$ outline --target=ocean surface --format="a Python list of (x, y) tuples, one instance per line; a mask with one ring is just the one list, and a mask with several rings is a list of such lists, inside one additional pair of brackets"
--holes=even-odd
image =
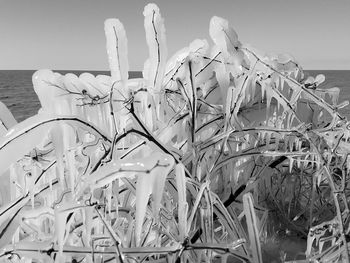
[[(7, 106), (13, 114), (17, 121), (21, 121), (36, 114), (40, 107), (40, 104), (33, 88), (32, 80), (32, 76), (35, 71), (33, 70), (0, 70), (0, 100), (7, 105)], [(320, 87), (328, 88), (337, 87), (341, 88), (339, 102), (346, 100), (350, 101), (350, 70), (309, 70), (304, 72), (308, 75), (313, 76), (323, 73), (327, 79)], [(350, 121), (350, 106), (347, 107), (340, 110), (340, 113), (347, 117)], [(141, 72), (134, 71), (129, 73), (129, 78), (137, 78), (142, 76)], [(85, 71), (70, 71), (54, 70), (58, 73), (65, 74), (70, 72), (79, 75)], [(87, 71), (94, 75), (104, 74), (109, 76), (109, 72), (105, 71)]]

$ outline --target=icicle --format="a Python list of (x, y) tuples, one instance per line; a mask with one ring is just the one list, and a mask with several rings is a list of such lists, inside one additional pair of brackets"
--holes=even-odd
[(269, 147), (270, 143), (271, 136), (271, 132), (266, 132), (265, 136), (266, 146)]
[(254, 78), (253, 77), (251, 83), (250, 81), (251, 85), (251, 97), (253, 101), (255, 101), (256, 89), (256, 79)]
[(68, 151), (68, 152), (66, 155), (66, 160), (68, 168), (68, 175), (70, 184), (71, 192), (74, 193), (75, 193), (75, 183), (77, 175), (76, 165), (75, 158), (75, 152), (73, 151)]
[(291, 105), (297, 104), (295, 103), (299, 100), (301, 93), (302, 90), (300, 89), (295, 89), (297, 90), (293, 90), (292, 95), (289, 102), (290, 102)]
[(233, 97), (231, 103), (232, 108), (231, 106), (230, 112), (232, 112), (234, 116), (237, 116), (239, 110), (244, 99), (244, 97), (245, 91), (250, 82), (251, 78), (249, 75), (247, 76), (243, 76), (237, 79), (236, 86), (237, 87), (232, 90)]
[[(270, 106), (272, 98), (272, 94), (271, 87), (267, 86), (265, 87), (266, 95), (266, 119), (268, 119), (270, 115)], [(267, 123), (268, 125), (268, 122)]]
[(293, 165), (293, 160), (294, 162), (293, 157), (289, 157), (289, 162), (290, 160), (289, 167), (289, 173), (293, 172), (292, 171)]
[[(136, 222), (135, 229), (136, 245), (139, 245), (141, 240), (141, 232), (143, 223), (150, 194), (152, 194), (154, 202), (153, 203), (153, 211), (154, 215), (158, 214), (160, 207), (161, 199), (163, 195), (163, 191), (166, 177), (172, 168), (174, 164), (174, 159), (169, 155), (157, 154), (158, 160), (154, 166), (152, 166), (150, 170), (144, 174), (139, 174), (138, 176), (136, 190)], [(162, 163), (163, 167), (156, 167), (157, 163)]]
[(55, 236), (54, 238), (56, 242), (57, 240), (58, 250), (58, 255), (57, 253), (58, 262), (65, 262), (65, 258), (66, 256), (63, 252), (63, 247), (64, 245), (67, 241), (67, 239), (70, 227), (73, 220), (67, 220), (69, 214), (73, 213), (73, 217), (70, 218), (74, 218), (74, 214), (77, 210), (77, 209), (85, 207), (86, 206), (79, 202), (67, 202), (63, 201), (63, 202), (55, 207), (55, 214), (54, 212), (55, 220)]
[(106, 200), (107, 206), (107, 211), (109, 215), (111, 215), (112, 205), (112, 183), (110, 183), (107, 187), (105, 191)]
[(279, 150), (279, 145), (280, 141), (283, 141), (283, 136), (282, 138), (281, 134), (277, 133), (275, 135), (275, 145), (274, 150), (277, 151)]
[(88, 245), (89, 244), (91, 237), (91, 232), (93, 225), (93, 215), (94, 207), (90, 206), (85, 208), (84, 209), (84, 219), (85, 237), (85, 241)]
[(252, 99), (251, 94), (252, 94), (251, 85), (248, 85), (245, 91), (245, 93), (244, 98), (245, 98), (243, 102), (243, 105), (247, 105)]
[(293, 70), (294, 75), (294, 79), (298, 80), (298, 75), (299, 71), (298, 68), (295, 68), (294, 72)]
[(301, 157), (297, 157), (296, 160), (297, 168), (300, 169), (301, 167)]
[[(214, 69), (216, 77), (217, 80), (220, 88), (222, 98), (226, 98), (227, 94), (227, 91), (229, 87), (230, 81), (230, 76), (227, 71), (224, 63), (220, 63), (216, 65)], [(216, 55), (221, 53), (220, 52), (220, 51), (215, 48), (217, 47), (214, 47), (211, 56), (214, 57), (215, 55), (216, 59), (223, 60), (225, 60), (222, 54), (218, 56)], [(225, 104), (224, 102), (224, 106), (225, 108)]]
[(226, 101), (224, 109), (225, 109), (225, 130), (227, 130), (230, 123), (231, 117), (231, 110), (232, 106), (234, 103), (234, 91), (235, 87), (231, 86), (232, 87), (229, 87), (227, 94)]
[(155, 114), (154, 107), (155, 109), (155, 104), (153, 100), (153, 98), (149, 93), (147, 94), (144, 95), (146, 96), (142, 96), (141, 101), (141, 108), (142, 106), (144, 120), (143, 120), (146, 125), (151, 131), (154, 130), (155, 122)]
[(275, 85), (278, 90), (281, 90), (280, 83), (280, 79), (282, 78), (278, 77), (275, 79)]
[(57, 172), (59, 180), (60, 186), (61, 184), (62, 189), (64, 189), (64, 161), (63, 159), (64, 147), (63, 143), (62, 138), (63, 137), (60, 125), (56, 124), (53, 127), (50, 132), (51, 134), (51, 138), (54, 146), (56, 158), (57, 166)]
[(135, 226), (135, 232), (136, 246), (140, 246), (141, 238), (142, 227), (145, 215), (146, 215), (147, 206), (152, 189), (153, 181), (154, 177), (150, 177), (150, 176), (146, 174), (147, 175), (140, 175), (137, 177), (136, 192), (136, 205)]
[(276, 107), (277, 107), (276, 111), (277, 115), (280, 111), (281, 104), (279, 100), (277, 100), (277, 101), (276, 105), (277, 103)]
[(64, 262), (64, 259), (63, 250), (66, 225), (66, 221), (68, 214), (67, 212), (60, 212), (59, 209), (55, 209), (55, 235), (57, 242), (58, 248), (58, 252), (57, 256), (58, 262)]
[(294, 140), (295, 140), (294, 136), (289, 136), (288, 139), (288, 148), (290, 152), (293, 152), (294, 148)]
[(285, 87), (284, 83), (285, 85), (285, 81), (283, 77), (281, 77), (280, 80), (280, 88), (282, 93), (285, 94), (286, 94)]
[(338, 101), (340, 90), (338, 87), (334, 87), (334, 88), (328, 90), (329, 92), (328, 94), (330, 95), (332, 103), (332, 105), (336, 105)]
[(112, 185), (112, 194), (114, 198), (112, 199), (114, 199), (115, 213), (115, 218), (118, 218), (119, 216), (119, 197), (120, 199), (119, 194), (119, 182), (120, 180), (118, 179), (114, 181)]
[(265, 95), (266, 85), (263, 81), (263, 83), (261, 83), (261, 95), (263, 101), (265, 97)]
[(26, 192), (30, 192), (29, 193), (30, 196), (32, 209), (34, 209), (35, 205), (35, 181), (39, 174), (38, 167), (34, 165), (31, 170), (31, 171), (26, 174)]
[(317, 155), (315, 155), (316, 169), (317, 170), (319, 170), (321, 166), (320, 157)]
[(174, 158), (169, 155), (163, 155), (165, 156), (161, 159), (161, 162), (166, 164), (167, 166), (165, 167), (157, 168), (152, 171), (150, 175), (154, 177), (154, 184), (152, 188), (153, 206), (153, 210), (155, 218), (156, 216), (159, 212), (165, 184), (165, 181), (167, 176), (173, 167), (174, 165)]
[(260, 141), (262, 144), (265, 137), (265, 131), (262, 130), (258, 133), (258, 137), (257, 141)]
[(182, 163), (175, 166), (176, 182), (176, 184), (178, 196), (178, 208), (179, 224), (178, 222), (179, 227), (180, 241), (184, 240), (184, 239), (187, 235), (187, 218), (188, 206), (186, 196), (186, 186), (185, 169)]
[(303, 169), (306, 169), (308, 166), (310, 157), (308, 153), (306, 156), (305, 154), (303, 161), (302, 159), (303, 163)]

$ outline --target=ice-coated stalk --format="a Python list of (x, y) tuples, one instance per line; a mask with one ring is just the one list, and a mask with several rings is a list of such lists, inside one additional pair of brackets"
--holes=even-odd
[[(156, 117), (160, 120), (164, 120), (164, 113), (161, 107), (162, 102), (163, 98), (162, 93), (162, 85), (165, 71), (167, 52), (166, 40), (164, 22), (162, 18), (158, 7), (154, 4), (148, 4), (144, 9), (144, 24), (146, 35), (146, 40), (148, 45), (149, 51), (149, 57), (144, 66), (143, 75), (146, 81), (146, 86), (153, 98), (155, 106)], [(155, 127), (151, 127), (150, 126), (151, 130)]]
[(117, 19), (107, 19), (105, 22), (105, 27), (106, 43), (109, 65), (112, 79), (112, 83), (118, 82), (122, 82), (122, 88), (121, 92), (124, 94), (127, 90), (126, 83), (128, 79), (129, 64), (128, 63), (128, 54), (127, 39), (125, 30), (123, 24)]
[(183, 164), (177, 164), (175, 168), (176, 178), (176, 184), (178, 192), (178, 211), (179, 220), (178, 218), (179, 226), (180, 241), (184, 241), (184, 239), (187, 235), (187, 220), (188, 206), (186, 196), (186, 181), (184, 168)]
[(162, 18), (158, 7), (154, 4), (148, 4), (144, 9), (143, 13), (145, 18), (144, 23), (145, 30), (146, 34), (146, 39), (149, 49), (148, 68), (145, 68), (144, 74), (145, 73), (144, 77), (147, 81), (147, 86), (152, 89), (156, 92), (160, 92), (166, 63), (167, 53), (165, 30), (163, 18)]
[(253, 201), (253, 197), (251, 193), (247, 193), (243, 195), (243, 206), (248, 228), (248, 232), (250, 241), (250, 244), (253, 256), (254, 262), (260, 263), (264, 262), (262, 260), (261, 247), (259, 238), (258, 223), (255, 213)]
[[(127, 85), (129, 66), (128, 59), (127, 36), (123, 24), (117, 19), (107, 19), (105, 22), (105, 26), (106, 44), (109, 63), (111, 74), (111, 80), (112, 84), (110, 89), (109, 98), (109, 103), (110, 117), (112, 121), (112, 133), (125, 131), (127, 119), (124, 115), (128, 114), (124, 104), (129, 98), (129, 89)], [(114, 100), (116, 100), (116, 108), (114, 108)], [(115, 117), (115, 112), (119, 113)]]

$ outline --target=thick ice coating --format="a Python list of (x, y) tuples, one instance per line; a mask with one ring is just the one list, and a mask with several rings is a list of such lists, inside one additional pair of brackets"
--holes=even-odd
[(210, 20), (210, 22), (209, 33), (215, 44), (219, 46), (222, 50), (226, 50), (228, 52), (232, 54), (232, 53), (236, 52), (240, 45), (240, 43), (238, 40), (238, 36), (236, 32), (228, 25), (228, 21), (222, 18), (215, 16)]

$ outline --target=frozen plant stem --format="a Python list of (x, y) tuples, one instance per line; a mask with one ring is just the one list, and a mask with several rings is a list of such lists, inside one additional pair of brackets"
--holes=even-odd
[(100, 219), (103, 223), (106, 228), (107, 228), (108, 232), (113, 240), (115, 244), (118, 261), (119, 263), (123, 263), (124, 262), (123, 257), (120, 250), (120, 238), (117, 236), (112, 228), (104, 218), (101, 214), (99, 210), (99, 205), (97, 205), (96, 207), (95, 205), (95, 210), (98, 215)]
[(338, 199), (338, 194), (335, 188), (335, 187), (332, 176), (331, 176), (327, 166), (324, 166), (323, 169), (325, 173), (332, 192), (334, 203), (336, 207), (337, 215), (337, 219), (339, 223), (339, 230), (341, 235), (341, 239), (343, 243), (344, 249), (344, 255), (346, 262), (350, 262), (349, 253), (349, 251), (346, 238), (344, 231), (343, 218)]

